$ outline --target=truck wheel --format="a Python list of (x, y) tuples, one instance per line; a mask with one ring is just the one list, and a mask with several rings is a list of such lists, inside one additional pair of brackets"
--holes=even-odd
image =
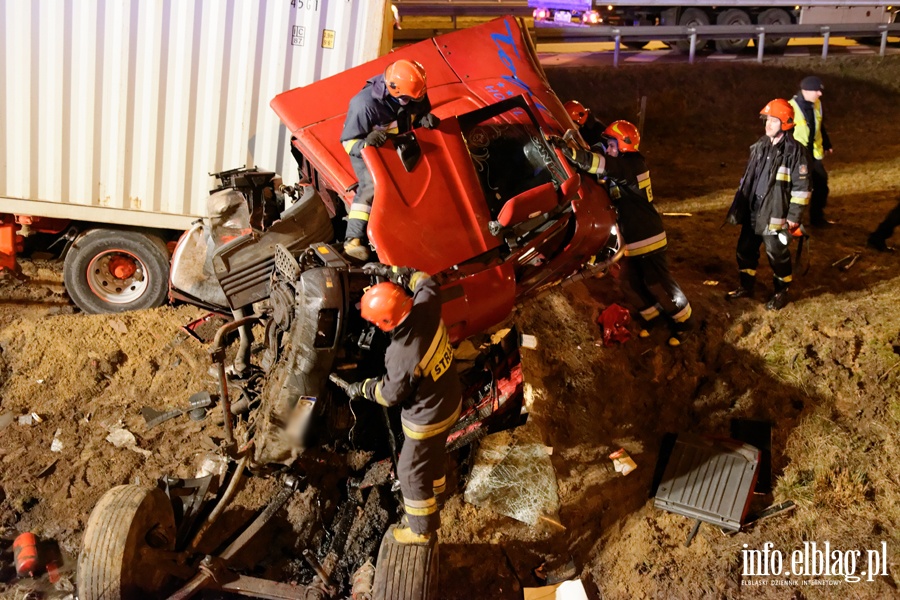
[(75, 304), (83, 311), (90, 314), (114, 313), (160, 306), (165, 301), (168, 287), (169, 259), (167, 248), (161, 239), (153, 235), (124, 230), (92, 229), (76, 240), (67, 254), (64, 265), (64, 280), (67, 291)]
[[(707, 15), (703, 10), (696, 8), (687, 8), (681, 15), (678, 22), (679, 26), (704, 26), (709, 25), (709, 19)], [(674, 41), (674, 46), (680, 51), (685, 52), (689, 52), (690, 48), (690, 39)], [(707, 45), (708, 41), (698, 38), (696, 49), (697, 51), (701, 50)]]
[(373, 586), (372, 600), (432, 600), (438, 598), (437, 588), (438, 582), (438, 545), (434, 534), (429, 544), (401, 544), (394, 539), (393, 532), (396, 526), (392, 525), (384, 535), (379, 551)]
[[(748, 14), (744, 10), (733, 8), (724, 11), (717, 16), (717, 25), (725, 26), (730, 25), (751, 25), (751, 20)], [(725, 40), (716, 40), (715, 44), (718, 51), (723, 53), (736, 54), (745, 49), (749, 43), (749, 39), (727, 39)]]
[(103, 495), (93, 509), (87, 523), (77, 563), (76, 583), (79, 600), (122, 600), (159, 597), (166, 584), (167, 576), (165, 569), (159, 567), (159, 560), (154, 560), (155, 556), (174, 549), (176, 532), (172, 507), (165, 493), (157, 488), (147, 488), (131, 485), (113, 487)]
[[(759, 14), (757, 21), (759, 25), (790, 25), (792, 22), (790, 14), (785, 10), (778, 8), (770, 8)], [(790, 38), (786, 37), (782, 38), (772, 38), (766, 37), (765, 48), (767, 52), (782, 52), (788, 44)]]

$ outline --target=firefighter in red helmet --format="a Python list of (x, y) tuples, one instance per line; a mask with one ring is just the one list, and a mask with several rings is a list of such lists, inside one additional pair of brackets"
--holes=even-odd
[(394, 537), (401, 543), (426, 543), (440, 527), (439, 512), (446, 486), (446, 440), (461, 411), (462, 390), (454, 362), (454, 351), (441, 316), (440, 288), (426, 273), (409, 268), (392, 267), (378, 263), (369, 263), (363, 267), (365, 272), (388, 280), (373, 286), (366, 291), (361, 301), (361, 316), (390, 335), (391, 341), (385, 356), (386, 375), (350, 384), (346, 394), (351, 398), (364, 398), (385, 406), (401, 406), (401, 422), (405, 438), (397, 465), (405, 512), (404, 524), (394, 530)]
[(368, 80), (363, 88), (350, 101), (340, 140), (348, 154), (359, 184), (349, 210), (344, 249), (346, 254), (361, 261), (369, 258), (367, 229), (374, 193), (374, 183), (360, 151), (367, 146), (379, 147), (387, 141), (389, 134), (402, 134), (417, 127), (436, 128), (440, 121), (431, 111), (431, 105), (427, 94), (426, 73), (422, 65), (414, 61), (402, 59), (389, 64), (383, 73)]
[(771, 100), (759, 113), (765, 121), (765, 134), (751, 147), (750, 158), (731, 207), (726, 217), (726, 222), (742, 225), (736, 251), (740, 285), (726, 295), (729, 300), (752, 296), (755, 288), (760, 246), (764, 244), (773, 275), (773, 294), (765, 306), (771, 310), (779, 310), (789, 302), (788, 289), (792, 280), (792, 266), (789, 245), (794, 233), (799, 230), (802, 216), (811, 196), (808, 159), (805, 148), (793, 138), (795, 112), (793, 108), (785, 99)]

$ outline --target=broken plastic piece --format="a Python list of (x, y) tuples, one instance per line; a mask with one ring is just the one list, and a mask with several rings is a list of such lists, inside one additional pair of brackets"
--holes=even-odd
[(631, 321), (630, 313), (624, 308), (616, 304), (612, 304), (601, 312), (597, 320), (603, 330), (603, 342), (606, 347), (612, 346), (614, 342), (625, 343), (631, 336), (628, 326)]
[(620, 447), (620, 449), (610, 454), (609, 457), (612, 461), (616, 472), (620, 472), (624, 476), (636, 469), (637, 465), (624, 449)]

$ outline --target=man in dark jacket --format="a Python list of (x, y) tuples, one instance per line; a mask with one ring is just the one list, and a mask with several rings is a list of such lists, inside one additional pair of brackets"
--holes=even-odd
[(653, 197), (649, 170), (643, 157), (639, 152), (640, 136), (638, 128), (628, 121), (619, 120), (612, 123), (604, 130), (602, 141), (589, 152), (565, 146), (563, 150), (569, 160), (586, 172), (607, 178), (610, 194), (617, 208), (619, 231), (625, 244), (625, 257), (621, 262), (627, 284), (624, 290), (631, 304), (638, 308), (643, 321), (640, 337), (649, 337), (651, 328), (661, 321), (661, 313), (669, 323), (670, 333), (668, 345), (679, 346), (689, 326), (692, 309), (684, 293), (669, 271), (666, 251), (667, 239), (662, 220), (652, 203)]
[(809, 205), (809, 215), (811, 226), (824, 227), (833, 223), (825, 218), (825, 210), (829, 193), (828, 175), (823, 162), (825, 155), (833, 152), (830, 140), (824, 125), (821, 99), (824, 89), (824, 85), (818, 76), (808, 76), (802, 80), (799, 91), (790, 101), (794, 114), (794, 123), (793, 138), (807, 149), (812, 193)]
[(368, 289), (361, 300), (361, 313), (364, 318), (390, 334), (391, 340), (385, 356), (386, 375), (350, 384), (347, 396), (368, 399), (384, 406), (401, 406), (401, 422), (405, 438), (397, 466), (406, 515), (404, 525), (394, 530), (394, 537), (401, 543), (426, 543), (440, 527), (439, 504), (445, 491), (446, 440), (461, 411), (462, 390), (453, 360), (454, 351), (441, 316), (440, 286), (425, 273), (408, 268), (391, 267), (378, 263), (369, 263), (363, 267), (366, 273), (389, 279)]
[(781, 98), (768, 103), (760, 113), (765, 120), (765, 135), (752, 146), (748, 164), (726, 221), (742, 226), (737, 245), (737, 259), (740, 281), (739, 287), (727, 294), (728, 300), (752, 296), (755, 286), (760, 246), (765, 245), (767, 257), (774, 274), (774, 293), (766, 305), (771, 310), (782, 309), (788, 302), (788, 288), (792, 280), (792, 267), (789, 243), (793, 233), (799, 228), (804, 208), (809, 202), (810, 194), (809, 170), (806, 150), (794, 140), (792, 133), (794, 112), (790, 104)]
[(369, 79), (364, 87), (350, 101), (340, 140), (350, 157), (351, 163), (358, 180), (358, 187), (350, 208), (344, 247), (345, 253), (360, 260), (367, 260), (369, 256), (367, 235), (366, 231), (374, 195), (374, 183), (361, 153), (366, 146), (380, 147), (388, 140), (388, 134), (401, 134), (417, 127), (436, 128), (439, 124), (439, 119), (431, 113), (431, 105), (427, 94), (425, 69), (418, 62), (401, 59), (388, 66), (384, 73)]

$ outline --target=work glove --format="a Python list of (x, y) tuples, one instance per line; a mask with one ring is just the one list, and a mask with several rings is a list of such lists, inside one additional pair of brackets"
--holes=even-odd
[(384, 131), (380, 130), (374, 130), (368, 134), (365, 139), (366, 146), (381, 147), (387, 140), (387, 135)]
[(419, 121), (420, 126), (430, 130), (438, 127), (440, 123), (440, 119), (432, 113), (428, 113), (422, 117)]
[(347, 396), (350, 400), (365, 399), (364, 385), (365, 381), (358, 381), (356, 382), (350, 383), (345, 391)]
[(385, 279), (402, 287), (408, 289), (410, 286), (411, 279), (416, 270), (408, 267), (403, 267), (391, 266), (372, 262), (363, 266), (364, 273)]
[(555, 135), (550, 135), (547, 140), (550, 145), (557, 148), (564, 149), (568, 149), (568, 144), (565, 139), (559, 136)]

